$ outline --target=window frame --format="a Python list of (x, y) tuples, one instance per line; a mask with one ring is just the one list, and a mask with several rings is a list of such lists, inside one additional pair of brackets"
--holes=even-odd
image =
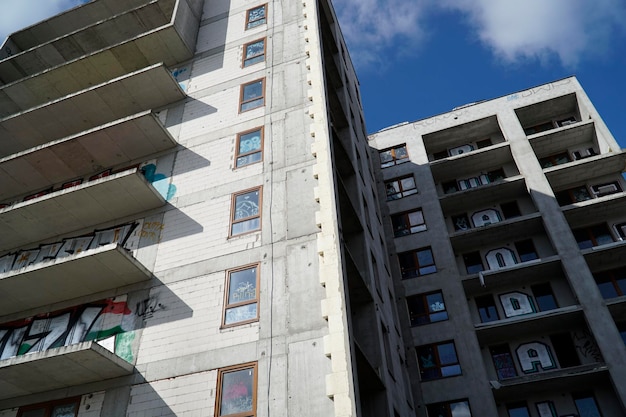
[[(268, 5), (266, 2), (265, 4), (259, 5), (246, 10), (245, 29), (246, 30), (252, 29), (267, 23)], [(260, 19), (250, 20), (250, 12), (257, 9), (261, 9), (262, 7), (264, 10), (264, 17)], [(260, 24), (255, 22), (263, 20)]]
[[(231, 366), (218, 369), (215, 403), (215, 417), (256, 417), (257, 413), (257, 406), (258, 374), (258, 364), (256, 361), (247, 363)], [(252, 394), (252, 408), (250, 412), (246, 411), (237, 413), (225, 414), (221, 414), (224, 375), (233, 372), (242, 371), (240, 370), (253, 369)]]
[[(379, 151), (380, 166), (382, 170), (383, 169), (394, 166), (404, 163), (409, 162), (409, 158), (408, 151), (406, 144), (396, 145), (396, 146)], [(383, 162), (381, 155), (386, 152), (390, 152), (391, 160), (387, 162)], [(396, 155), (397, 151), (404, 148), (404, 155), (398, 158)]]
[(511, 413), (512, 410), (522, 410), (522, 409), (526, 411), (526, 417), (530, 417), (531, 416), (530, 412), (530, 408), (529, 408), (527, 403), (525, 402), (518, 402), (516, 403), (506, 404), (507, 414), (510, 417), (518, 417), (516, 416), (512, 416)]
[(587, 417), (582, 414), (577, 402), (577, 401), (587, 399), (591, 399), (593, 402), (599, 417), (603, 416), (602, 412), (593, 392), (581, 392), (572, 394), (572, 399), (578, 413), (581, 417)]
[[(619, 297), (626, 295), (626, 268), (623, 267), (614, 269), (597, 272), (593, 274), (594, 280), (604, 300)], [(616, 294), (609, 297), (605, 297), (605, 295), (600, 286), (600, 284), (606, 284), (611, 283), (611, 287)], [(624, 281), (624, 288), (623, 290), (619, 283), (620, 281)], [(623, 278), (618, 278), (621, 276)]]
[[(445, 300), (443, 296), (443, 292), (439, 290), (407, 296), (405, 300), (411, 328), (434, 323), (449, 320), (449, 315), (445, 304)], [(440, 295), (443, 309), (436, 311), (431, 311), (428, 297), (433, 295)], [(421, 310), (417, 313), (412, 313), (411, 304), (414, 300), (418, 309), (421, 305)], [(445, 312), (445, 318), (433, 320), (432, 321), (431, 316), (440, 315)], [(422, 321), (424, 317), (427, 321)]]
[[(573, 234), (580, 250), (590, 249), (590, 248), (603, 245), (612, 243), (616, 241), (615, 236), (611, 232), (611, 228), (605, 223), (600, 223), (592, 225), (571, 230)], [(607, 236), (611, 238), (611, 242), (604, 242), (598, 239), (598, 238)], [(605, 234), (597, 233), (603, 226)], [(585, 234), (587, 239), (583, 240), (577, 239)], [(592, 246), (585, 246), (585, 242), (590, 242)]]
[[(492, 294), (487, 294), (475, 297), (474, 299), (479, 317), (481, 323), (488, 323), (500, 320), (498, 309), (494, 298)], [(491, 310), (495, 313), (495, 318), (491, 319), (490, 315)], [(480, 312), (484, 309), (484, 314)], [(490, 303), (487, 302), (490, 301)]]
[[(238, 169), (247, 166), (262, 162), (263, 160), (264, 134), (264, 126), (258, 127), (241, 132), (238, 133), (236, 137), (235, 152), (234, 169)], [(259, 150), (256, 150), (244, 153), (239, 153), (240, 149), (240, 145), (241, 137), (257, 131), (259, 131), (261, 141)], [(259, 160), (248, 163), (242, 165), (238, 165), (238, 159), (256, 154), (257, 153), (261, 154)]]
[[(246, 43), (243, 45), (242, 62), (242, 68), (246, 68), (261, 62), (265, 62), (267, 50), (267, 46), (266, 37), (264, 37)], [(250, 57), (247, 57), (247, 48), (251, 45), (261, 41), (263, 42), (263, 50), (261, 54), (254, 55)], [(259, 57), (263, 57), (261, 60), (250, 63), (247, 62)]]
[[(262, 225), (261, 221), (262, 217), (262, 186), (258, 186), (237, 192), (231, 195), (230, 219), (229, 226), (229, 238), (236, 237), (260, 231), (262, 229)], [(258, 191), (258, 215), (250, 216), (239, 219), (235, 219), (236, 211), (236, 197), (253, 192)], [(259, 220), (259, 227), (255, 229), (239, 233), (233, 233), (233, 227), (235, 224), (242, 223), (256, 218), (260, 219)]]
[(74, 403), (75, 407), (74, 416), (78, 416), (78, 413), (80, 409), (81, 397), (74, 397), (57, 400), (50, 401), (19, 407), (16, 417), (21, 417), (26, 412), (32, 411), (40, 409), (44, 409), (43, 417), (50, 417), (54, 407), (61, 405), (64, 405)]
[[(392, 201), (407, 197), (411, 195), (418, 194), (417, 184), (413, 175), (405, 175), (407, 176), (398, 177), (388, 180), (384, 182), (385, 188), (386, 201)], [(404, 189), (403, 186), (402, 181), (409, 178), (411, 178), (413, 182), (414, 188), (410, 188)], [(389, 188), (390, 184), (393, 188), (393, 183), (398, 183), (398, 191), (394, 190), (394, 194), (389, 194)]]
[[(398, 253), (398, 260), (401, 271), (401, 280), (421, 277), (422, 276), (429, 275), (437, 272), (436, 262), (434, 256), (432, 249), (429, 245), (425, 247), (419, 248), (412, 250), (404, 252)], [(427, 251), (430, 252), (430, 256), (432, 260), (432, 263), (421, 265), (419, 261), (418, 253)], [(404, 255), (411, 255), (411, 258), (413, 261), (412, 265), (408, 268), (403, 265), (401, 259), (409, 259), (404, 257)], [(405, 274), (405, 271), (412, 271), (416, 272), (416, 275)], [(429, 272), (422, 273), (421, 270), (427, 267)], [(430, 268), (434, 268), (434, 270), (430, 271)]]
[[(259, 310), (260, 298), (260, 290), (259, 286), (260, 282), (260, 263), (254, 263), (230, 269), (226, 271), (224, 298), (222, 316), (222, 323), (221, 328), (228, 328), (260, 321), (259, 320), (260, 314)], [(255, 277), (256, 282), (255, 287), (255, 298), (239, 302), (229, 303), (229, 298), (232, 273), (235, 273), (248, 270), (256, 268)], [(238, 321), (226, 324), (226, 316), (227, 310), (252, 304), (256, 304), (256, 317), (252, 319)]]
[[(242, 113), (254, 110), (265, 106), (265, 77), (263, 77), (240, 85), (239, 109), (239, 113)], [(244, 100), (244, 94), (246, 87), (247, 87), (260, 82), (261, 84), (261, 96), (252, 98), (253, 99)], [(261, 100), (261, 104), (254, 107), (243, 109), (243, 106), (247, 104), (252, 103), (257, 100)]]
[[(459, 359), (454, 340), (445, 341), (429, 344), (417, 346), (415, 348), (420, 376), (420, 381), (424, 382), (463, 375), (462, 374), (462, 370)], [(422, 369), (420, 360), (419, 349), (431, 349), (433, 356), (434, 367), (430, 367), (426, 370)], [(448, 363), (442, 363), (438, 347), (446, 345), (451, 345), (454, 351), (454, 354), (456, 361)], [(447, 375), (443, 375), (442, 369), (449, 367), (458, 367), (459, 372), (458, 373)], [(439, 375), (425, 379), (424, 375), (426, 371), (432, 369), (436, 369)]]
[[(402, 212), (391, 215), (392, 227), (393, 227), (394, 237), (398, 238), (399, 237), (406, 236), (428, 230), (427, 229), (426, 221), (425, 219), (423, 210), (421, 208), (417, 208), (412, 210)], [(411, 215), (417, 213), (421, 214), (422, 223), (411, 224)], [(397, 224), (399, 220), (402, 224)], [(411, 231), (414, 229), (419, 229), (417, 230)]]

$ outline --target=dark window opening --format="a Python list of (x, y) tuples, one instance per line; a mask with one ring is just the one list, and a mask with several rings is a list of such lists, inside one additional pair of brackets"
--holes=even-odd
[(481, 322), (485, 323), (499, 320), (499, 318), (495, 302), (493, 296), (491, 294), (483, 296), (476, 297), (475, 301), (477, 306)]
[(512, 202), (501, 203), (500, 205), (502, 213), (505, 219), (508, 219), (517, 217), (521, 216), (521, 212), (518, 205), (516, 201), (510, 201)]
[(534, 295), (536, 303), (538, 307), (539, 311), (545, 311), (552, 310), (558, 308), (558, 305), (549, 283), (544, 283), (540, 284), (532, 285), (531, 289)]
[(463, 255), (463, 260), (468, 274), (472, 274), (477, 273), (484, 270), (484, 266), (482, 262), (482, 259), (479, 252), (472, 252)]

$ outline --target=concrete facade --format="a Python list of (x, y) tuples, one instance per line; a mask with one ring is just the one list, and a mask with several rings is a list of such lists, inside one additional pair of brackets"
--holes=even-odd
[(412, 383), (431, 415), (466, 416), (468, 404), (472, 416), (624, 416), (626, 359), (623, 293), (619, 286), (624, 285), (623, 254), (624, 154), (576, 79), (571, 77), (495, 99), (460, 107), (435, 117), (392, 127), (369, 136), (373, 157), (380, 156), (379, 193), (387, 192), (385, 222), (394, 272), (407, 298), (399, 300), (398, 309), (409, 314), (412, 334), (408, 348), (417, 358), (420, 371)]
[(325, 1), (173, 0), (95, 0), (9, 36), (0, 53), (0, 204), (0, 349), (0, 417), (43, 415), (104, 416), (412, 416), (414, 409), (394, 294), (357, 81), (331, 5)]

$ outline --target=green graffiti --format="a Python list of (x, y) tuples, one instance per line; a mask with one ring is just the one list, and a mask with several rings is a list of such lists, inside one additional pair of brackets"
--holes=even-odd
[(115, 338), (115, 354), (130, 363), (134, 362), (133, 361), (133, 357), (132, 344), (135, 337), (135, 332), (133, 331), (117, 334)]

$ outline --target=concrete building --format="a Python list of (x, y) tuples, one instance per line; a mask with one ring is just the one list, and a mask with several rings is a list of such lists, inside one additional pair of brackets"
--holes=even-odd
[(626, 229), (625, 156), (576, 79), (571, 77), (492, 100), (466, 105), (435, 117), (395, 126), (370, 136), (369, 142), (379, 155), (379, 195), (386, 195), (385, 226), (390, 232), (387, 240), (392, 252), (392, 274), (402, 284), (397, 293), (406, 295), (398, 304), (401, 316), (408, 312), (411, 329), (407, 355), (417, 357), (419, 372), (413, 380), (413, 388), (431, 416), (584, 417), (626, 416), (626, 308), (626, 270), (624, 266)]
[(356, 77), (331, 5), (326, 1), (187, 0), (95, 0), (10, 35), (0, 51), (0, 417), (305, 416), (412, 416), (414, 411), (394, 293)]

